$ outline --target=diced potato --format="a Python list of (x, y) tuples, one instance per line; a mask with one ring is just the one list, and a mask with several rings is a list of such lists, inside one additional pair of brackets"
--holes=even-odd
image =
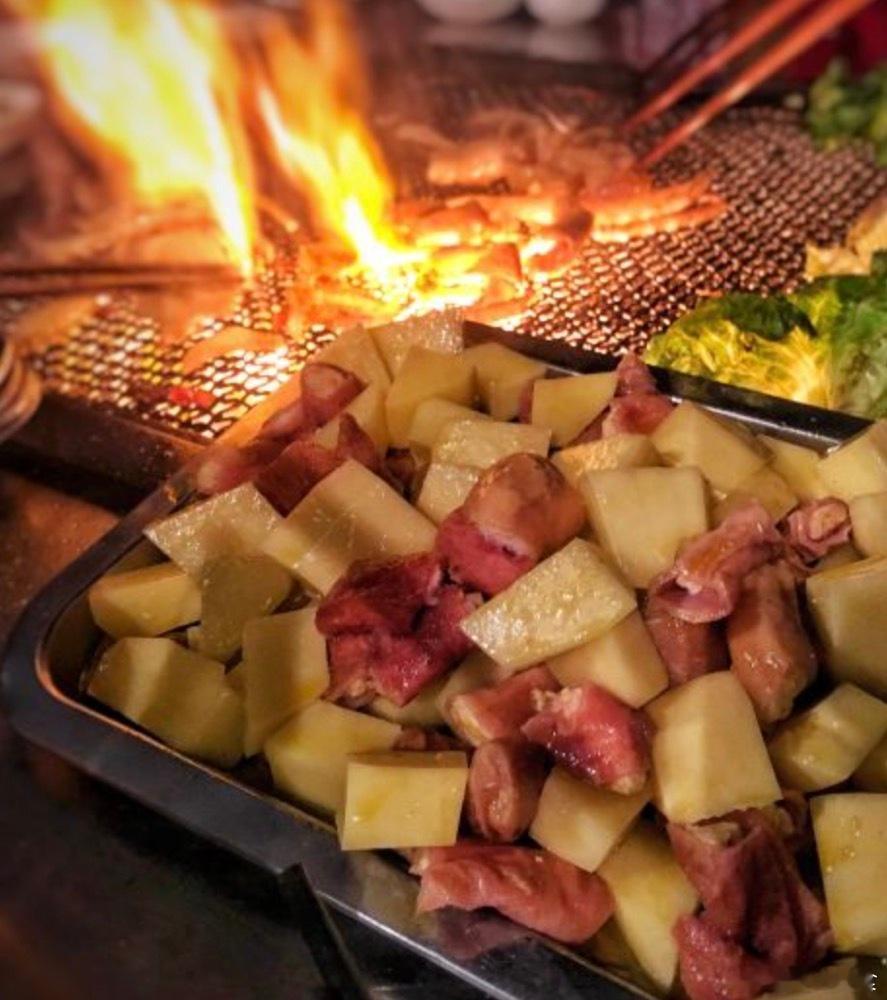
[(591, 544), (581, 539), (575, 539), (562, 549), (540, 563), (505, 590), (473, 612), (462, 623), (462, 629), (480, 648), (500, 664), (514, 670), (534, 664), (586, 642), (605, 632), (636, 608), (635, 594), (613, 572)]
[(471, 467), (438, 463), (434, 463), (429, 466), (416, 502), (416, 507), (436, 524), (440, 524), (451, 512), (462, 505), (481, 474), (480, 470)]
[(432, 462), (466, 466), (480, 470), (486, 469), (505, 457), (518, 453), (529, 453), (547, 457), (551, 433), (546, 429), (526, 424), (508, 423), (489, 420), (482, 423), (472, 420), (463, 420), (448, 424), (441, 432), (432, 450)]
[(682, 543), (708, 529), (708, 519), (705, 482), (697, 468), (631, 468), (588, 472), (579, 485), (588, 509), (590, 520), (596, 536), (627, 580), (635, 587), (647, 588), (653, 578), (672, 566)]
[[(373, 441), (380, 453), (384, 453), (388, 447), (389, 439), (385, 406), (386, 391), (379, 384), (370, 384), (344, 408), (344, 412), (350, 414)], [(315, 432), (315, 440), (324, 447), (334, 449), (339, 439), (340, 417), (339, 414)]]
[(412, 348), (417, 347), (444, 354), (458, 354), (463, 349), (463, 323), (461, 311), (454, 309), (446, 309), (435, 312), (373, 327), (370, 332), (392, 378), (398, 374)]
[(241, 646), (243, 629), (249, 620), (270, 614), (286, 599), (292, 587), (292, 578), (287, 571), (267, 555), (221, 557), (207, 565), (202, 582), (202, 614), (198, 649), (209, 657), (222, 661), (230, 659)]
[(477, 650), (470, 654), (453, 672), (447, 675), (437, 698), (437, 707), (447, 724), (452, 725), (452, 719), (449, 713), (449, 705), (456, 696), (499, 683), (511, 675), (510, 671), (502, 667), (481, 651)]
[(865, 556), (887, 556), (887, 491), (879, 493), (862, 495), (850, 500), (849, 505), (854, 542), (857, 549)]
[(586, 683), (594, 683), (605, 689), (630, 706), (637, 708), (645, 704), (665, 689), (669, 682), (667, 671), (639, 611), (633, 611), (613, 627), (591, 641), (548, 660), (546, 665), (563, 686), (580, 686)]
[(824, 556), (817, 564), (817, 572), (822, 572), (828, 569), (838, 568), (861, 560), (861, 556), (852, 543), (848, 542), (833, 549)]
[(190, 575), (199, 578), (206, 564), (211, 560), (227, 555), (252, 554), (260, 550), (261, 545), (273, 530), (282, 523), (282, 518), (252, 483), (244, 483), (234, 489), (187, 507), (148, 527), (144, 532), (150, 541)]
[(468, 774), (468, 760), (464, 751), (414, 752), (401, 751), (354, 756), (350, 758), (347, 767), (345, 804), (338, 822), (342, 850), (452, 846), (456, 842)]
[(887, 704), (851, 684), (841, 684), (811, 709), (792, 718), (782, 725), (769, 745), (771, 758), (783, 786), (805, 792), (817, 791), (845, 781), (887, 733)]
[(656, 728), (652, 743), (654, 782), (654, 801), (670, 822), (692, 823), (737, 809), (768, 805), (782, 796), (749, 696), (731, 671), (718, 671), (697, 678), (665, 693), (645, 707)]
[(389, 387), (390, 380), (387, 368), (380, 354), (373, 336), (363, 327), (358, 326), (342, 331), (333, 341), (316, 352), (309, 360), (334, 365), (353, 373), (368, 386), (374, 384), (384, 391)]
[(484, 421), (490, 419), (488, 415), (445, 399), (433, 398), (424, 401), (417, 407), (408, 434), (410, 446), (431, 449), (441, 432), (447, 425), (460, 420)]
[(808, 578), (806, 585), (808, 601), (817, 631), (823, 645), (829, 670), (835, 679), (855, 683), (880, 697), (887, 698), (887, 659), (884, 654), (887, 643), (887, 617), (883, 611), (887, 606), (887, 557), (866, 559), (817, 573)]
[(571, 863), (590, 872), (595, 872), (632, 824), (649, 799), (649, 792), (645, 791), (632, 795), (622, 795), (599, 788), (572, 776), (557, 765), (547, 778), (530, 831), (530, 836), (545, 849)]
[(326, 642), (315, 626), (315, 606), (296, 611), (252, 620), (244, 628), (243, 641), (246, 719), (245, 753), (249, 756), (258, 752), (269, 735), (290, 717), (318, 699), (329, 684)]
[(223, 767), (233, 766), (242, 756), (244, 725), (244, 701), (226, 681), (224, 665), (185, 649), (168, 638), (127, 638), (119, 641), (104, 653), (88, 684), (88, 694), (119, 712), (177, 750)]
[(775, 521), (779, 521), (798, 504), (798, 498), (788, 485), (785, 479), (771, 468), (765, 467), (755, 472), (717, 504), (713, 513), (713, 520), (716, 525), (721, 523), (732, 511), (746, 503), (751, 498), (757, 499), (764, 507)]
[(869, 955), (887, 956), (887, 907), (884, 900), (887, 887), (887, 794), (849, 793), (822, 795), (810, 801), (813, 826), (824, 884), (827, 908), (837, 951)]
[(750, 434), (740, 425), (711, 413), (691, 402), (684, 400), (656, 429), (651, 436), (654, 445), (666, 464), (678, 466), (696, 466), (715, 488), (724, 493), (729, 493), (766, 464), (766, 456)]
[(191, 626), (185, 630), (185, 637), (188, 648), (196, 652), (200, 652), (201, 629), (199, 624)]
[(856, 436), (820, 460), (818, 472), (829, 493), (847, 501), (859, 496), (887, 491), (887, 420), (879, 420), (862, 433)]
[(634, 826), (625, 839), (609, 856), (599, 869), (599, 874), (609, 886), (613, 896), (616, 922), (644, 970), (664, 993), (670, 992), (677, 970), (678, 952), (672, 929), (679, 917), (693, 913), (699, 897), (676, 860), (667, 838), (645, 821)]
[(448, 678), (443, 677), (429, 684), (416, 696), (404, 706), (400, 706), (381, 696), (374, 698), (368, 709), (375, 715), (404, 726), (413, 726), (423, 728), (434, 728), (443, 724), (445, 720), (438, 705), (438, 698)]
[(91, 586), (88, 595), (90, 610), (95, 623), (106, 633), (116, 638), (131, 636), (155, 636), (198, 620), (201, 612), (201, 594), (199, 585), (177, 565), (168, 562), (124, 572), (118, 572), (101, 578)]
[(641, 434), (617, 434), (599, 440), (576, 445), (558, 451), (551, 459), (572, 485), (577, 486), (586, 473), (592, 471), (662, 465), (661, 460), (649, 437)]
[(760, 435), (759, 440), (764, 443), (770, 454), (770, 464), (774, 471), (780, 475), (802, 502), (827, 496), (829, 491), (819, 475), (820, 454), (814, 449), (767, 435)]
[(352, 563), (358, 559), (385, 558), (427, 551), (433, 548), (436, 536), (435, 526), (382, 480), (357, 462), (348, 460), (317, 484), (309, 493), (265, 540), (261, 549), (322, 594), (327, 592)]
[(412, 347), (393, 381), (386, 400), (386, 415), (391, 445), (395, 447), (406, 447), (409, 443), (409, 432), (416, 411), (421, 403), (430, 398), (440, 398), (468, 407), (472, 402), (474, 391), (474, 368), (464, 356), (444, 354), (418, 347)]
[(227, 671), (225, 678), (227, 682), (241, 697), (245, 697), (245, 669), (242, 661)]
[(486, 409), (495, 419), (506, 421), (515, 418), (518, 414), (521, 395), (528, 383), (545, 375), (546, 365), (542, 362), (528, 358), (499, 344), (490, 342), (478, 345), (465, 351), (464, 356), (475, 366), (479, 393)]
[(574, 440), (605, 408), (614, 396), (616, 385), (615, 371), (550, 379), (540, 379), (534, 384), (531, 412), (531, 423), (550, 430), (552, 443), (557, 446), (563, 446)]
[(264, 753), (270, 766), (275, 787), (294, 799), (332, 814), (341, 809), (344, 802), (347, 759), (350, 754), (389, 750), (401, 734), (401, 726), (364, 713), (350, 710), (323, 700), (314, 702), (275, 732), (264, 744)]
[(866, 757), (854, 773), (852, 779), (854, 785), (866, 791), (877, 792), (887, 792), (887, 737), (885, 737)]

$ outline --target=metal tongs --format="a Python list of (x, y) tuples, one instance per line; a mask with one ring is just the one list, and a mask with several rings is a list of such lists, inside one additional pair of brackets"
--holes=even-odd
[(722, 112), (748, 95), (752, 90), (825, 35), (855, 15), (874, 0), (773, 0), (744, 24), (718, 48), (690, 67), (663, 90), (651, 98), (626, 121), (625, 128), (632, 130), (662, 114), (699, 84), (724, 68), (760, 40), (774, 32), (796, 14), (809, 7), (815, 8), (740, 70), (736, 77), (704, 102), (677, 126), (657, 141), (641, 160), (644, 167), (656, 163)]

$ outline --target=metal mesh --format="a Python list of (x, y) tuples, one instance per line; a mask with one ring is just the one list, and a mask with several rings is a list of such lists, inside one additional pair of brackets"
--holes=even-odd
[[(658, 173), (663, 181), (683, 178), (705, 168), (732, 207), (723, 217), (700, 228), (612, 245), (589, 242), (568, 271), (548, 281), (538, 302), (518, 326), (521, 332), (605, 351), (641, 346), (705, 293), (720, 289), (773, 290), (796, 284), (802, 273), (806, 242), (840, 242), (857, 213), (887, 185), (887, 173), (876, 168), (867, 152), (855, 147), (824, 155), (813, 147), (792, 111), (770, 108), (736, 108), (673, 155)], [(269, 354), (238, 352), (216, 360), (186, 378), (179, 366), (186, 348), (213, 330), (210, 325), (185, 343), (167, 344), (160, 340), (155, 322), (136, 313), (124, 294), (111, 296), (99, 316), (76, 329), (64, 344), (54, 346), (34, 360), (50, 391), (81, 399), (167, 431), (206, 439), (216, 436), (279, 385), (331, 333), (318, 326), (310, 329), (285, 349)], [(421, 104), (441, 127), (462, 119), (472, 108), (505, 104), (577, 113), (602, 121), (621, 113), (613, 103), (596, 103), (574, 89), (555, 86), (539, 89), (491, 84), (474, 87), (425, 85)], [(292, 285), (294, 247), (282, 246), (278, 271), (263, 278), (232, 316), (219, 318), (260, 330), (272, 329)], [(415, 191), (417, 174), (409, 168), (405, 186)]]

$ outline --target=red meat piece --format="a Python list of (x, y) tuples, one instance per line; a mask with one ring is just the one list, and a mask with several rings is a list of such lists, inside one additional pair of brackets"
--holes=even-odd
[(618, 434), (651, 434), (672, 411), (675, 406), (667, 396), (656, 393), (620, 396), (612, 400), (601, 424), (601, 437), (605, 438)]
[(627, 351), (620, 360), (615, 370), (617, 378), (616, 396), (622, 396), (658, 394), (658, 391), (655, 380), (647, 365), (633, 352)]
[(691, 623), (706, 623), (724, 618), (732, 612), (739, 597), (742, 581), (747, 574), (780, 553), (784, 544), (769, 514), (758, 500), (751, 501), (732, 511), (718, 527), (691, 540), (683, 546), (673, 567), (653, 581), (649, 590), (674, 616)]
[(333, 365), (317, 362), (307, 364), (302, 370), (300, 377), (301, 396), (293, 403), (274, 414), (263, 426), (260, 432), (261, 436), (289, 440), (323, 425), (341, 412), (365, 387), (363, 382), (352, 373)]
[(378, 693), (401, 707), (405, 705), (446, 668), (443, 664), (433, 660), (413, 636), (394, 636), (383, 631), (337, 635), (328, 641), (329, 654), (330, 684), (324, 696), (329, 700), (342, 701), (354, 707), (368, 703)]
[(522, 732), (527, 739), (546, 747), (558, 763), (576, 776), (618, 793), (630, 794), (640, 791), (646, 782), (650, 764), (650, 741), (652, 725), (644, 713), (630, 708), (606, 691), (592, 683), (544, 696), (544, 708), (522, 726)]
[(800, 618), (794, 572), (785, 562), (762, 565), (744, 578), (738, 603), (727, 621), (727, 638), (731, 659), (731, 667), (750, 697), (761, 722), (768, 725), (789, 715), (796, 696), (814, 679), (817, 669), (816, 655)]
[(752, 1000), (779, 980), (779, 976), (770, 963), (751, 954), (741, 945), (722, 936), (705, 917), (683, 916), (676, 923), (674, 933), (679, 952), (681, 982), (690, 1000)]
[(382, 629), (398, 635), (405, 635), (411, 631), (418, 615), (434, 597), (441, 583), (442, 572), (439, 560), (434, 555), (427, 553), (385, 561), (362, 561), (354, 563), (321, 602), (316, 615), (316, 626), (323, 635), (329, 637), (343, 633)]
[(518, 923), (565, 943), (579, 943), (591, 937), (611, 916), (613, 909), (612, 897), (605, 883), (596, 875), (585, 872), (545, 851), (513, 846), (461, 844), (451, 848), (433, 848), (420, 852), (413, 871), (422, 875), (417, 905), (418, 912), (422, 913), (450, 906), (465, 910), (493, 907)]
[(486, 594), (493, 595), (505, 589), (535, 565), (535, 561), (528, 555), (518, 555), (492, 540), (485, 537), (481, 529), (469, 519), (461, 507), (450, 514), (441, 524), (437, 535), (436, 550), (446, 562), (452, 575), (463, 583)]
[(544, 754), (541, 749), (518, 739), (500, 739), (485, 743), (474, 752), (471, 760), (466, 795), (466, 813), (469, 824), (481, 837), (493, 842), (512, 842), (526, 832), (535, 815), (546, 776)]
[(342, 702), (352, 707), (358, 707), (371, 701), (376, 692), (372, 682), (371, 665), (375, 656), (379, 654), (379, 641), (373, 632), (362, 634), (344, 634), (330, 639), (327, 645), (330, 682), (323, 696), (329, 700)]
[(253, 479), (267, 464), (277, 458), (283, 447), (283, 443), (273, 440), (260, 438), (241, 448), (222, 444), (211, 447), (202, 458), (195, 474), (195, 485), (197, 490), (204, 495), (213, 495), (225, 492)]
[(426, 649), (433, 660), (445, 664), (445, 670), (464, 658), (473, 650), (473, 643), (461, 629), (461, 621), (480, 605), (480, 595), (467, 593), (457, 586), (448, 583), (437, 591), (432, 603), (422, 615), (416, 635), (417, 640)]
[(650, 590), (642, 606), (643, 618), (668, 672), (671, 686), (677, 686), (711, 671), (727, 668), (729, 664), (727, 647), (720, 627), (714, 623), (690, 623), (672, 614), (668, 602), (661, 600), (654, 590)]
[(851, 533), (851, 523), (849, 509), (845, 502), (834, 497), (808, 501), (789, 514), (786, 520), (786, 533), (789, 546), (803, 564), (815, 562), (826, 555), (833, 549), (849, 541)]
[(449, 713), (452, 726), (458, 735), (474, 746), (478, 746), (490, 740), (520, 736), (520, 728), (536, 711), (535, 700), (538, 692), (553, 692), (559, 690), (559, 684), (548, 669), (544, 666), (538, 666), (524, 671), (500, 683), (455, 696), (449, 703)]

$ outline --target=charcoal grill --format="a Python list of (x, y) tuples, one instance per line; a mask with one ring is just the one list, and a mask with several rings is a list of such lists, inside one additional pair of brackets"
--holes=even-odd
[[(841, 242), (855, 216), (887, 186), (887, 173), (878, 168), (865, 148), (849, 147), (827, 154), (814, 148), (796, 112), (772, 105), (734, 108), (658, 167), (658, 180), (671, 182), (708, 169), (716, 178), (714, 186), (730, 203), (729, 212), (703, 227), (614, 245), (589, 242), (567, 271), (548, 281), (534, 306), (513, 326), (522, 333), (609, 353), (640, 347), (706, 293), (729, 289), (765, 291), (794, 286), (802, 276), (805, 244)], [(125, 293), (114, 293), (99, 318), (85, 322), (65, 341), (33, 359), (52, 401), (62, 405), (69, 426), (71, 411), (99, 411), (124, 454), (130, 434), (155, 435), (192, 447), (215, 438), (282, 383), (333, 333), (317, 325), (275, 354), (236, 353), (215, 360), (186, 378), (179, 367), (186, 348), (212, 332), (212, 324), (184, 343), (164, 343), (154, 321), (138, 314)], [(478, 107), (516, 106), (560, 116), (578, 115), (593, 123), (617, 120), (626, 112), (619, 98), (598, 99), (574, 87), (490, 82), (461, 86), (434, 79), (424, 81), (420, 93), (400, 94), (443, 131)], [(287, 236), (279, 240), (277, 267), (261, 278), (231, 316), (218, 318), (259, 330), (274, 329), (292, 283), (298, 246)], [(418, 166), (399, 159), (401, 189), (406, 196), (426, 193)], [(54, 409), (52, 403), (31, 435), (64, 451), (64, 428), (45, 429)], [(126, 479), (145, 470), (144, 462), (129, 471), (121, 460), (117, 469)], [(195, 391), (190, 402), (187, 391), (169, 398), (172, 385)], [(654, 138), (653, 131), (636, 136), (641, 148)], [(667, 129), (675, 120), (667, 115), (655, 128)], [(90, 461), (81, 448), (77, 461)], [(158, 474), (170, 471), (160, 463)]]

